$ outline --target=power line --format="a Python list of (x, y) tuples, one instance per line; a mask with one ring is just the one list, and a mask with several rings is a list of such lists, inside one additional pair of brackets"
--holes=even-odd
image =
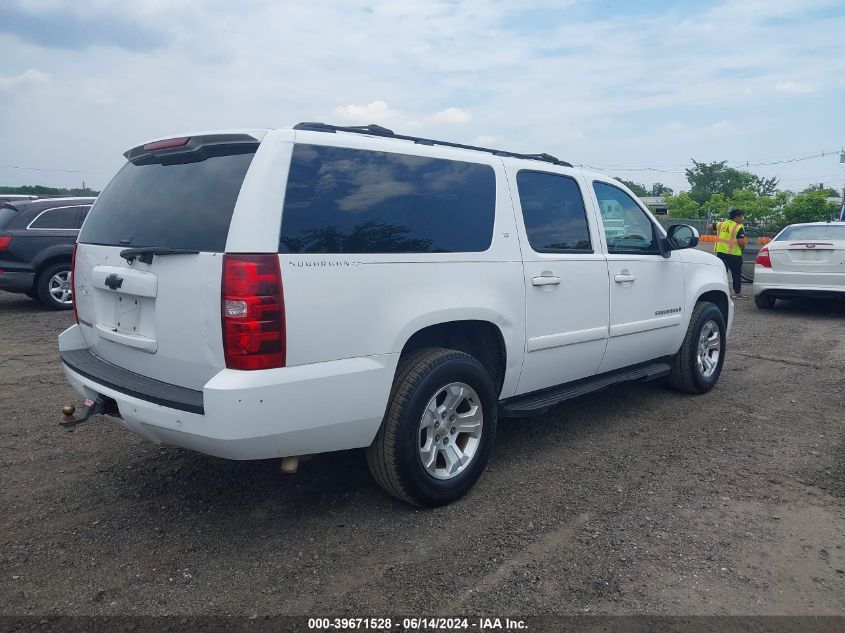
[[(728, 164), (729, 167), (738, 168), (747, 167), (766, 166), (795, 163), (838, 154), (843, 150), (835, 149), (829, 149), (810, 154), (794, 155), (777, 159), (759, 159)], [(627, 166), (615, 164), (602, 164), (594, 165), (582, 164), (578, 166), (605, 171), (634, 172), (652, 172), (672, 174), (684, 173), (692, 164), (685, 164), (650, 166)]]
[[(782, 160), (778, 160), (766, 162), (747, 162), (743, 165), (747, 167), (758, 166), (763, 166), (783, 164), (799, 162), (841, 153), (838, 149), (835, 151), (824, 151), (814, 154), (801, 157)], [(743, 166), (742, 164), (737, 166)]]

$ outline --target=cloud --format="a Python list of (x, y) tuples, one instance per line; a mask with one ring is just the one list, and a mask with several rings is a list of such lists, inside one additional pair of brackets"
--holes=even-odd
[(816, 90), (815, 86), (805, 82), (787, 81), (778, 82), (774, 87), (776, 91), (794, 94), (805, 94), (813, 92)]
[(469, 123), (472, 119), (471, 113), (467, 110), (456, 107), (450, 107), (446, 109), (429, 115), (428, 120), (433, 123), (456, 124), (464, 124)]
[(713, 131), (717, 131), (726, 129), (730, 127), (730, 122), (726, 120), (722, 120), (713, 123), (709, 125), (707, 129)]
[(5, 90), (10, 91), (35, 87), (47, 84), (50, 80), (50, 75), (35, 69), (31, 68), (15, 76), (7, 77), (0, 75), (0, 90)]
[[(580, 164), (667, 165), (699, 160), (741, 160), (788, 154), (801, 155), (829, 147), (831, 138), (845, 138), (845, 121), (838, 111), (845, 100), (845, 56), (841, 55), (845, 12), (826, 0), (720, 0), (710, 3), (653, 3), (647, 9), (635, 3), (578, 3), (549, 0), (327, 0), (307, 3), (270, 0), (147, 0), (0, 0), (0, 88), (0, 129), (5, 151), (19, 155), (18, 163), (114, 172), (125, 149), (151, 138), (199, 129), (286, 126), (309, 119), (349, 125), (376, 123), (397, 131), (525, 152), (547, 152)], [(51, 98), (27, 99), (23, 86), (36, 86)], [(682, 168), (675, 182), (658, 175), (668, 186), (684, 187)], [(793, 94), (805, 94), (806, 108), (796, 109)], [(813, 173), (809, 162), (783, 168)], [(731, 124), (718, 134), (708, 127), (723, 120)], [(0, 171), (0, 185), (21, 174)], [(87, 152), (77, 151), (82, 138)]]
[(332, 114), (334, 119), (341, 123), (353, 125), (364, 125), (372, 123), (380, 124), (389, 122), (402, 115), (398, 112), (390, 109), (386, 102), (381, 100), (377, 100), (364, 105), (354, 105), (354, 104), (339, 106), (333, 110)]
[(94, 45), (107, 45), (134, 51), (147, 51), (161, 46), (166, 39), (163, 32), (152, 25), (145, 25), (138, 20), (138, 15), (124, 9), (125, 3), (120, 5), (112, 2), (81, 2), (68, 5), (53, 1), (41, 2), (22, 0), (12, 0), (0, 6), (0, 31), (11, 34), (23, 40), (47, 47), (77, 50), (83, 50)]
[(332, 119), (342, 124), (356, 125), (377, 124), (381, 125), (392, 124), (410, 128), (415, 128), (432, 124), (466, 124), (472, 120), (472, 115), (468, 110), (456, 107), (451, 107), (429, 114), (411, 114), (398, 110), (390, 108), (384, 100), (376, 100), (363, 105), (350, 104), (336, 107), (332, 112)]

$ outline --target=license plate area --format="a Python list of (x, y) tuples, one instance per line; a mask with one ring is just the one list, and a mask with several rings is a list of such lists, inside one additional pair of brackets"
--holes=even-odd
[(155, 311), (157, 292), (157, 276), (151, 272), (111, 266), (97, 266), (93, 271), (92, 278), (95, 312), (94, 328), (102, 338), (150, 353), (155, 353), (157, 349), (155, 326)]
[(114, 310), (114, 315), (112, 320), (116, 331), (124, 334), (139, 334), (138, 328), (140, 327), (141, 313), (141, 304), (138, 297), (117, 295)]
[(801, 250), (802, 256), (802, 261), (815, 262), (822, 261), (823, 259), (822, 255), (824, 251), (810, 250)]

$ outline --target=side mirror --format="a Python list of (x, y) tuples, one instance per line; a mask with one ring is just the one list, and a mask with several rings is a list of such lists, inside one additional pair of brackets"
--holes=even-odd
[(670, 226), (667, 230), (667, 239), (673, 251), (688, 248), (694, 248), (699, 242), (699, 233), (696, 228), (689, 225), (681, 224)]

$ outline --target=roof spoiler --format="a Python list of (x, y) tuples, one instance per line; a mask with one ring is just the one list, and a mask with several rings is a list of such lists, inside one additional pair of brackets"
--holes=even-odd
[(254, 148), (261, 142), (251, 135), (234, 133), (232, 134), (211, 134), (177, 137), (155, 141), (132, 148), (123, 154), (129, 162), (137, 162), (147, 158), (163, 158), (172, 156), (192, 160), (201, 160), (206, 157), (208, 148), (212, 146), (216, 148), (227, 147), (233, 150)]

